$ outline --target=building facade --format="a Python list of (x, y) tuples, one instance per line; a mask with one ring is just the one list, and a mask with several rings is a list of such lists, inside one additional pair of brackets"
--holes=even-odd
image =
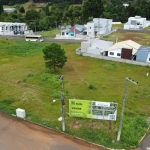
[(112, 26), (112, 19), (98, 18), (94, 18), (93, 21), (87, 23), (87, 34), (88, 36), (93, 38), (95, 37), (99, 37), (110, 32), (111, 32)]
[(0, 35), (8, 35), (21, 34), (25, 34), (25, 33), (27, 30), (27, 25), (24, 23), (19, 23), (5, 22), (0, 22)]
[(134, 17), (130, 17), (128, 18), (128, 22), (124, 24), (124, 29), (132, 29), (141, 30), (149, 26), (150, 25), (150, 21), (147, 21), (146, 18), (142, 18), (141, 16), (136, 16)]
[(114, 45), (107, 49), (107, 56), (112, 57), (126, 59), (130, 59), (128, 60), (134, 59), (134, 57), (137, 51), (141, 46), (141, 45), (131, 40), (126, 40), (128, 41), (124, 41), (116, 43)]
[(81, 42), (81, 53), (85, 53), (99, 55), (105, 55), (105, 51), (114, 44), (113, 42), (109, 41), (100, 40), (96, 39), (88, 39), (90, 40)]
[(145, 62), (150, 63), (150, 47), (148, 46), (141, 46), (138, 50), (136, 54), (136, 61)]

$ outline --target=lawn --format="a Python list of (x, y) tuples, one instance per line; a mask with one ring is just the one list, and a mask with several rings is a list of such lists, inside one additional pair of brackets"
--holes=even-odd
[(57, 34), (60, 34), (61, 30), (60, 32), (60, 29), (55, 28), (53, 29), (52, 29), (48, 31), (37, 32), (36, 34), (40, 34), (41, 35), (45, 38), (52, 38), (56, 37)]
[[(65, 43), (60, 44), (65, 51), (68, 58), (67, 62), (63, 69), (53, 72), (53, 70), (46, 69), (45, 67), (42, 50), (48, 43), (31, 42), (31, 43), (20, 41), (13, 41), (5, 39), (0, 39), (0, 95), (0, 110), (10, 114), (15, 114), (15, 109), (21, 108), (26, 110), (27, 119), (52, 128), (58, 131), (61, 131), (61, 122), (57, 121), (61, 114), (61, 83), (57, 81), (58, 76), (64, 74), (65, 90), (65, 97), (66, 133), (79, 137), (91, 142), (114, 148), (123, 148), (138, 145), (138, 142), (145, 132), (148, 125), (146, 121), (150, 113), (149, 105), (150, 93), (149, 95), (150, 85), (150, 77), (145, 75), (150, 72), (150, 67), (146, 66), (146, 67), (117, 62), (103, 60), (80, 56), (75, 54), (75, 49), (79, 47), (81, 44)], [(118, 103), (117, 121), (107, 122), (109, 121), (74, 118), (69, 117), (69, 99), (93, 100), (97, 101)], [(139, 85), (135, 85), (129, 82), (127, 94), (127, 100), (125, 108), (123, 127), (120, 143), (116, 141), (119, 122), (125, 85), (125, 77), (130, 77), (139, 83)], [(94, 89), (88, 88), (91, 83), (94, 87)], [(54, 98), (57, 102), (53, 102)]]
[(102, 38), (104, 40), (106, 40), (116, 42), (116, 39), (118, 39), (118, 42), (126, 40), (132, 40), (142, 45), (149, 46), (150, 44), (150, 38), (149, 34), (145, 33), (131, 32), (130, 32), (116, 31), (118, 32), (114, 32), (111, 34)]

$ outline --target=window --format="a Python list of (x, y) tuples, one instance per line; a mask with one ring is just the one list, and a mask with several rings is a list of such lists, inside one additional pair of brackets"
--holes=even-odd
[(150, 57), (149, 60), (150, 62)]
[(114, 55), (114, 52), (110, 52), (110, 55)]
[(91, 30), (91, 27), (90, 28)]
[(71, 36), (74, 36), (74, 34), (71, 34)]
[(117, 56), (120, 56), (120, 53), (117, 53)]

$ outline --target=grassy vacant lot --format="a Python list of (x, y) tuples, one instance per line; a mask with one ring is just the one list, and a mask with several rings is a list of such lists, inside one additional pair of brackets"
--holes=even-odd
[(52, 29), (49, 31), (37, 32), (37, 34), (39, 34), (43, 36), (45, 38), (52, 38), (56, 37), (56, 34), (60, 34), (61, 30), (60, 32), (60, 29), (54, 28), (56, 29)]
[[(5, 39), (0, 39), (0, 95), (0, 110), (10, 114), (15, 114), (15, 109), (20, 108), (25, 109), (27, 114), (27, 119), (52, 128), (58, 131), (61, 131), (61, 123), (57, 120), (61, 115), (60, 108), (61, 110), (61, 83), (57, 82), (57, 77), (62, 74), (64, 75), (65, 85), (65, 98), (66, 106), (65, 104), (66, 126), (66, 133), (76, 136), (95, 143), (114, 148), (123, 148), (138, 145), (138, 142), (145, 132), (148, 125), (146, 121), (150, 113), (150, 101), (149, 103), (150, 96), (149, 92), (150, 88), (150, 77), (145, 75), (150, 71), (150, 67), (145, 67), (110, 61), (103, 60), (80, 56), (75, 54), (75, 49), (79, 47), (81, 44), (63, 43), (60, 45), (65, 49), (68, 61), (63, 69), (59, 70), (55, 73), (51, 70), (45, 69), (42, 50), (48, 43), (33, 43), (13, 41)], [(118, 112), (117, 121), (110, 122), (101, 120), (94, 120), (78, 118), (70, 118), (68, 112), (69, 112), (68, 103), (69, 99), (95, 100), (98, 101), (114, 102), (118, 103)], [(135, 85), (130, 82), (128, 86), (127, 99), (125, 110), (125, 114), (122, 133), (120, 142), (116, 142), (119, 121), (121, 110), (126, 77), (130, 77), (139, 82), (139, 85)], [(52, 103), (55, 98), (56, 102)]]
[(103, 40), (113, 41), (116, 42), (116, 38), (118, 38), (118, 42), (126, 40), (130, 40), (129, 39), (134, 41), (142, 45), (149, 46), (150, 44), (150, 35), (145, 33), (131, 32), (122, 32), (116, 31), (118, 32), (115, 32), (103, 38)]

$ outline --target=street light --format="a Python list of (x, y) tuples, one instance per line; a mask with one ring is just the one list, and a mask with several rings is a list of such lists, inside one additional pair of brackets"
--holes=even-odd
[(64, 98), (65, 100), (64, 91), (64, 77), (62, 74), (59, 78), (59, 81), (62, 80), (62, 94), (61, 98), (62, 108), (61, 113), (62, 111), (62, 130), (65, 131), (65, 105)]
[(127, 94), (125, 93), (127, 93), (128, 85), (128, 81), (129, 81), (135, 84), (138, 84), (138, 82), (136, 82), (133, 80), (127, 77), (126, 79), (126, 83), (125, 87), (124, 96), (123, 100), (122, 109), (120, 120), (120, 123), (118, 132), (117, 141), (121, 140), (120, 139), (120, 138), (122, 127), (123, 120), (124, 110), (126, 99)]

